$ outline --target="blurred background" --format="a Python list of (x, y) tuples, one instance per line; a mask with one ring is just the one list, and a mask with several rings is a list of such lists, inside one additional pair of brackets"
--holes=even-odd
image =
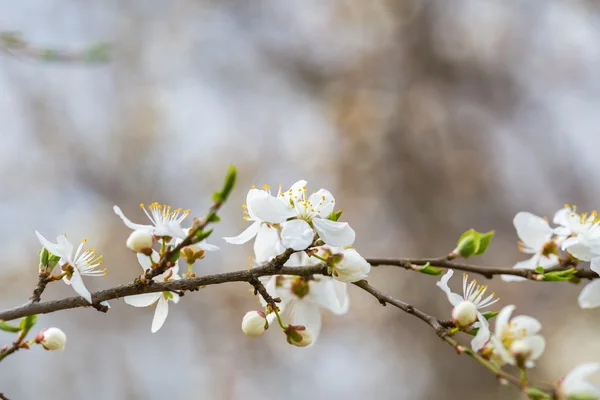
[[(329, 188), (357, 233), (356, 247), (365, 257), (438, 256), (451, 251), (459, 234), (470, 227), (498, 232), (486, 256), (475, 261), (484, 265), (511, 266), (520, 259), (511, 218), (520, 210), (551, 217), (566, 202), (588, 211), (598, 206), (600, 149), (600, 1), (369, 0), (357, 1), (287, 0), (192, 0), (162, 1), (0, 0), (0, 31), (19, 31), (32, 46), (77, 49), (102, 41), (115, 44), (108, 63), (51, 62), (18, 53), (0, 53), (0, 235), (0, 306), (6, 308), (25, 303), (36, 282), (38, 245), (34, 229), (51, 239), (65, 232), (76, 242), (84, 236), (103, 255), (109, 277), (85, 280), (91, 291), (127, 282), (140, 274), (140, 266), (123, 244), (129, 232), (111, 210), (116, 203), (137, 223), (146, 219), (137, 204), (158, 201), (203, 215), (230, 162), (240, 168), (240, 182), (209, 242), (223, 247), (196, 266), (197, 274), (247, 269), (251, 246), (227, 246), (220, 237), (236, 235), (246, 226), (240, 207), (251, 184), (288, 185), (305, 178), (312, 189)], [(309, 399), (513, 399), (519, 396), (466, 356), (457, 356), (425, 324), (351, 287), (351, 311), (341, 318), (326, 314), (319, 343), (308, 349), (294, 348), (273, 332), (253, 340), (240, 333), (241, 317), (258, 303), (242, 283), (205, 288), (182, 299), (158, 334), (149, 333), (154, 309), (136, 309), (116, 300), (107, 315), (86, 308), (40, 316), (37, 328), (59, 326), (69, 335), (66, 352), (47, 353), (38, 348), (11, 356), (0, 365), (0, 390), (12, 399)], [(581, 311), (575, 302), (582, 285), (521, 283), (507, 284), (495, 278), (489, 284), (502, 299), (499, 305), (517, 304), (517, 313), (533, 315), (542, 322), (548, 348), (532, 376), (552, 383), (580, 362), (600, 361), (599, 311)], [(383, 266), (372, 271), (369, 282), (429, 313), (448, 319), (451, 307), (431, 277)], [(74, 294), (65, 284), (51, 284), (42, 298), (49, 300)], [(1, 343), (8, 343), (13, 336), (0, 334)]]

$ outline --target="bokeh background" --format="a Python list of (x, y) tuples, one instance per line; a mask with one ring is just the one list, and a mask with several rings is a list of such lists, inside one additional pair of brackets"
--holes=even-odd
[[(26, 301), (36, 282), (38, 245), (34, 229), (51, 238), (65, 232), (76, 241), (83, 236), (103, 254), (109, 277), (85, 280), (91, 290), (128, 282), (141, 273), (134, 256), (123, 247), (128, 231), (110, 209), (117, 203), (137, 222), (145, 218), (137, 204), (159, 201), (203, 215), (230, 162), (238, 166), (241, 180), (210, 241), (223, 249), (208, 256), (197, 268), (198, 274), (246, 269), (251, 248), (226, 245), (220, 237), (234, 235), (245, 227), (240, 208), (250, 184), (288, 185), (303, 177), (312, 188), (329, 187), (357, 234), (356, 248), (367, 257), (446, 255), (461, 232), (471, 227), (498, 232), (488, 253), (478, 263), (506, 267), (521, 259), (511, 219), (521, 209), (550, 217), (566, 202), (587, 210), (598, 206), (600, 158), (600, 1), (518, 0), (500, 2), (477, 0), (265, 0), (91, 1), (69, 0), (0, 0), (0, 31), (20, 31), (33, 47), (52, 46), (68, 50), (103, 41), (115, 44), (110, 63), (48, 62), (18, 54), (0, 54), (0, 255), (0, 307), (13, 307)], [(498, 385), (494, 377), (466, 356), (458, 356), (419, 321), (391, 307), (382, 307), (364, 292), (351, 287), (351, 313), (342, 317), (326, 316), (320, 341), (310, 349), (295, 349), (273, 332), (251, 341), (238, 328), (243, 314), (258, 304), (243, 283), (204, 288), (173, 307), (164, 327), (156, 334), (149, 333), (153, 309), (134, 309), (117, 300), (107, 315), (87, 308), (41, 316), (38, 327), (59, 326), (69, 335), (66, 352), (48, 353), (38, 348), (13, 355), (0, 364), (0, 390), (10, 398), (95, 399), (515, 399), (518, 392)], [(579, 362), (600, 361), (599, 311), (580, 311), (575, 301), (581, 285), (528, 283), (505, 284), (496, 278), (489, 283), (505, 304), (517, 303), (519, 313), (535, 315), (543, 324), (548, 346), (532, 376), (542, 381), (553, 382)], [(432, 314), (447, 318), (451, 308), (435, 283), (437, 279), (392, 268), (376, 268), (369, 282)], [(55, 299), (73, 294), (64, 284), (52, 284), (43, 299)], [(13, 337), (2, 333), (0, 340), (7, 344)]]

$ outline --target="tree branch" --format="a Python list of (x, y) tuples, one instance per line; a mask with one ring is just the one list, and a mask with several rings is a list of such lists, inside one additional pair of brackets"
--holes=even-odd
[[(403, 268), (409, 270), (417, 270), (428, 263), (432, 266), (436, 267), (456, 270), (478, 274), (490, 279), (497, 275), (508, 275), (519, 276), (532, 281), (544, 281), (543, 275), (538, 273), (534, 270), (520, 268), (516, 269), (512, 268), (485, 267), (455, 262), (451, 261), (446, 258), (432, 258), (414, 259), (410, 258), (390, 259), (370, 258), (366, 260), (373, 266), (394, 266)], [(590, 280), (599, 278), (598, 274), (588, 268), (581, 268), (576, 271), (574, 276), (581, 279), (588, 279)], [(570, 266), (564, 265), (557, 268), (548, 269), (546, 272), (566, 270)]]

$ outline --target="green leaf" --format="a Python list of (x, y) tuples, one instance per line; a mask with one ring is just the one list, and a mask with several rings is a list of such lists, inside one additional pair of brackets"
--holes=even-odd
[(493, 230), (488, 232), (480, 234), (479, 235), (479, 247), (475, 254), (476, 255), (480, 255), (484, 253), (487, 249), (495, 233)]
[(208, 222), (213, 223), (217, 223), (221, 221), (221, 219), (217, 214), (213, 212), (214, 213), (210, 213), (207, 219)]
[(221, 192), (215, 191), (217, 192), (213, 192), (212, 197), (213, 202), (218, 203), (222, 203), (224, 200), (222, 196)]
[(0, 321), (0, 329), (7, 332), (17, 333), (18, 332), (22, 329), (21, 328), (7, 323), (3, 321)]
[(530, 387), (525, 390), (525, 392), (529, 399), (534, 400), (542, 400), (551, 399), (550, 395), (543, 391), (537, 388), (531, 387)]
[(535, 269), (536, 272), (543, 275), (545, 273), (545, 269), (541, 266), (537, 266)]
[(476, 254), (479, 248), (480, 242), (478, 233), (472, 229), (462, 234), (457, 243), (457, 246), (455, 251), (459, 253), (462, 257), (467, 258)]
[(24, 317), (20, 322), (20, 326), (21, 336), (25, 337), (29, 330), (34, 326), (38, 319), (38, 315), (29, 315), (31, 316)]
[(84, 50), (83, 57), (83, 61), (94, 62), (104, 62), (110, 60), (110, 55), (111, 45), (107, 43), (97, 43), (93, 44)]
[(576, 268), (572, 268), (567, 270), (561, 271), (548, 272), (543, 275), (543, 279), (546, 281), (567, 281), (571, 280), (574, 276), (576, 272)]
[(173, 296), (171, 292), (169, 291), (163, 291), (163, 294), (166, 299), (173, 299)]
[(40, 269), (44, 268), (45, 269), (48, 265), (49, 253), (47, 249), (46, 248), (42, 248), (42, 249), (40, 252)]
[(496, 315), (500, 313), (496, 311), (486, 311), (488, 312), (483, 312), (482, 314), (486, 320), (488, 320), (496, 316)]
[(235, 166), (231, 165), (228, 170), (225, 179), (224, 184), (220, 192), (220, 196), (221, 202), (226, 201), (231, 193), (235, 185), (237, 178), (237, 171)]
[(429, 264), (431, 263), (426, 263), (423, 267), (419, 269), (419, 272), (430, 275), (441, 275), (444, 270), (440, 268), (433, 267)]
[(213, 230), (214, 229), (209, 229), (211, 230), (203, 231), (201, 230), (196, 233), (196, 242), (199, 242), (207, 238), (212, 234)]
[(327, 217), (328, 220), (334, 221), (338, 221), (342, 214), (343, 210), (340, 210), (336, 211), (332, 211)]

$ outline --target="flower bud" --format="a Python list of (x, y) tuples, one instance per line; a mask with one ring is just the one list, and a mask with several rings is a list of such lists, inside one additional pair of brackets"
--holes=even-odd
[(313, 340), (312, 334), (307, 330), (305, 326), (301, 325), (289, 325), (284, 331), (285, 335), (286, 333), (288, 343), (298, 347), (306, 347), (312, 344)]
[(248, 336), (261, 336), (268, 327), (268, 322), (267, 322), (265, 313), (261, 311), (248, 311), (243, 318), (241, 328), (244, 333)]
[(58, 328), (52, 327), (47, 329), (43, 330), (36, 336), (35, 341), (43, 346), (47, 350), (64, 350), (66, 341), (66, 336), (64, 332)]
[(453, 322), (457, 324), (460, 327), (466, 327), (472, 325), (477, 319), (477, 308), (473, 302), (469, 301), (461, 301), (452, 311), (452, 316)]
[(370, 271), (371, 265), (354, 249), (346, 249), (341, 251), (341, 253), (331, 255), (328, 259), (328, 263), (333, 270), (332, 274), (334, 278), (342, 282), (350, 283), (365, 279)]
[(126, 246), (133, 251), (137, 253), (142, 253), (146, 254), (147, 251), (150, 250), (150, 255), (153, 243), (153, 239), (152, 235), (148, 232), (143, 230), (136, 230), (131, 233), (126, 241)]

